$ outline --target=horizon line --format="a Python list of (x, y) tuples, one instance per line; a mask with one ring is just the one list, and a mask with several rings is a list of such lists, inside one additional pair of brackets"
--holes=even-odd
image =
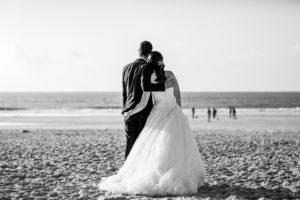
[[(263, 93), (300, 93), (300, 90), (284, 90), (286, 91), (280, 90), (271, 90), (267, 91), (265, 90), (257, 91), (253, 90), (249, 90), (247, 91), (181, 91), (181, 93), (223, 93)], [(122, 93), (122, 91), (73, 91), (69, 90), (71, 91), (0, 91), (0, 93)]]

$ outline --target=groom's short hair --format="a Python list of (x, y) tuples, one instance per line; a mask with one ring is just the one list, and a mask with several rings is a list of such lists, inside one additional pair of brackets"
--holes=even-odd
[(139, 52), (140, 52), (140, 56), (145, 56), (149, 55), (152, 51), (152, 47), (153, 48), (151, 43), (148, 41), (144, 41), (140, 43), (140, 47)]

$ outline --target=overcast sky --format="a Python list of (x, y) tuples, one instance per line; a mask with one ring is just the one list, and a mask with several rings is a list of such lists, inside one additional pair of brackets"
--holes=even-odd
[(139, 0), (133, 1), (125, 0), (86, 0), (82, 1), (70, 0), (22, 0), (18, 1), (8, 0), (0, 0), (0, 91), (121, 91), (121, 74), (123, 66), (134, 60), (138, 57), (138, 46), (141, 41), (148, 40), (152, 42), (155, 50), (161, 51), (165, 58), (166, 69), (173, 71), (178, 78), (182, 91), (300, 91), (300, 1), (284, 0), (239, 0), (235, 1), (223, 0)]

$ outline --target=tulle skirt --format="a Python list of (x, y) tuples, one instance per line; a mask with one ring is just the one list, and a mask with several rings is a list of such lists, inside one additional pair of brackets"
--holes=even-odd
[(190, 194), (197, 193), (197, 188), (203, 184), (205, 179), (205, 165), (203, 161), (196, 142), (191, 130), (187, 117), (182, 113), (181, 109), (177, 104), (164, 107), (154, 107), (151, 112), (144, 128), (137, 139), (129, 155), (117, 174), (106, 178), (102, 178), (98, 188), (114, 193), (141, 194), (154, 195), (181, 194)]

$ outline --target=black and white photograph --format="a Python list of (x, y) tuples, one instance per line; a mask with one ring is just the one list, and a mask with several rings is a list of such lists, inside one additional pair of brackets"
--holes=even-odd
[(300, 200), (300, 0), (0, 0), (0, 200), (249, 200)]

